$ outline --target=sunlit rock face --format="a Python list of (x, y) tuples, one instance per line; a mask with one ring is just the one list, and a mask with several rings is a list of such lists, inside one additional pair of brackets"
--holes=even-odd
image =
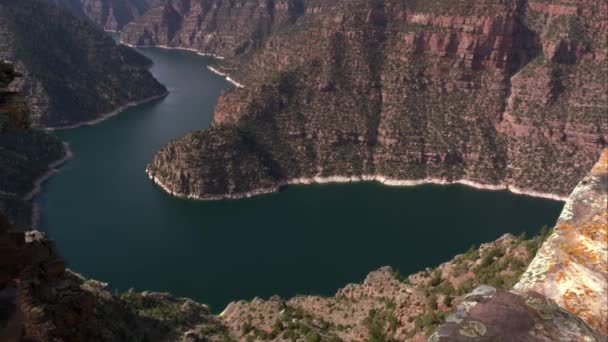
[(546, 296), (571, 312), (579, 316), (591, 326), (607, 333), (608, 329), (608, 203), (608, 149), (606, 149), (588, 176), (581, 181), (570, 196), (560, 217), (554, 233), (544, 244), (519, 282), (514, 288), (518, 291), (533, 290)]

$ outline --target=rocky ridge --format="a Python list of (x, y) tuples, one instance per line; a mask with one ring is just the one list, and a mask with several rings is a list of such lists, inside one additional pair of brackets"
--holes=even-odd
[[(180, 46), (227, 57), (216, 69), (245, 86), (227, 92), (218, 100), (213, 127), (172, 141), (158, 152), (147, 168), (149, 176), (169, 192), (179, 196), (205, 199), (242, 197), (277, 190), (286, 184), (325, 181), (377, 180), (392, 184), (407, 184), (427, 181), (468, 183), (493, 188), (508, 188), (533, 194), (565, 198), (593, 164), (608, 140), (606, 69), (608, 19), (605, 4), (583, 0), (571, 3), (504, 1), (466, 1), (446, 7), (439, 2), (342, 0), (326, 2), (303, 1), (298, 15), (259, 36), (259, 48), (238, 49), (242, 42), (251, 40), (238, 11), (215, 11), (229, 3), (217, 0), (211, 8), (181, 6), (178, 18), (217, 18), (225, 29), (211, 30), (212, 25), (199, 29), (184, 24), (186, 20), (171, 21), (168, 8), (178, 9), (174, 1), (164, 7), (164, 15), (152, 16), (153, 10), (125, 28), (121, 39), (131, 44)], [(205, 36), (237, 43), (219, 45), (203, 44)], [(262, 15), (253, 16), (268, 29), (277, 26)], [(158, 38), (170, 31), (188, 39)], [(238, 9), (253, 8), (255, 1), (247, 1)]]
[(157, 82), (147, 69), (151, 61), (127, 47), (117, 45), (110, 37), (92, 25), (89, 21), (77, 18), (61, 7), (42, 0), (11, 0), (0, 3), (0, 58), (12, 61), (22, 77), (11, 85), (11, 89), (21, 92), (30, 108), (31, 121), (34, 126), (61, 127), (81, 124), (104, 117), (126, 106), (143, 101), (164, 96), (167, 92), (164, 86)]

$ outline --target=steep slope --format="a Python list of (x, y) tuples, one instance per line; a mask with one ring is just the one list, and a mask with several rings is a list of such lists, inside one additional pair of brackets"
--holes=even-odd
[(64, 155), (64, 148), (59, 140), (45, 133), (29, 129), (29, 117), (23, 98), (18, 94), (8, 90), (8, 87), (18, 75), (14, 70), (13, 65), (0, 61), (0, 212), (4, 212), (14, 223), (21, 227), (30, 226), (33, 210), (31, 203), (27, 197), (34, 187), (35, 180), (48, 171), (49, 164), (61, 159)]
[[(228, 92), (219, 99), (212, 128), (175, 140), (159, 151), (148, 167), (149, 176), (169, 192), (181, 196), (197, 198), (236, 197), (273, 191), (288, 183), (373, 179), (392, 184), (409, 184), (422, 181), (475, 183), (493, 187), (502, 187), (564, 198), (593, 164), (608, 140), (608, 124), (605, 114), (608, 109), (606, 47), (608, 21), (606, 4), (583, 0), (565, 5), (515, 1), (466, 1), (446, 7), (440, 1), (373, 1), (345, 0), (325, 3), (303, 2), (304, 14), (262, 39), (262, 47), (229, 58), (217, 68), (246, 86)], [(243, 32), (237, 17), (222, 17), (237, 35)], [(220, 54), (224, 51), (177, 41), (173, 44)], [(158, 28), (168, 27), (157, 19), (148, 24)], [(209, 33), (189, 31), (195, 40)], [(149, 31), (132, 26), (143, 37)]]
[(148, 64), (145, 59), (133, 57), (134, 52), (125, 47), (118, 47), (112, 39), (87, 21), (74, 17), (64, 9), (41, 0), (10, 0), (0, 3), (0, 57), (14, 62), (18, 71), (23, 74), (21, 80), (14, 84), (14, 89), (21, 91), (25, 97), (32, 113), (31, 120), (34, 125), (50, 127), (68, 126), (97, 119), (130, 103), (162, 96), (166, 93), (166, 89), (156, 81), (142, 63)]
[(120, 31), (124, 26), (144, 13), (149, 9), (159, 5), (165, 0), (50, 0), (50, 1), (67, 8), (76, 15), (87, 18), (97, 25), (105, 30), (112, 31)]

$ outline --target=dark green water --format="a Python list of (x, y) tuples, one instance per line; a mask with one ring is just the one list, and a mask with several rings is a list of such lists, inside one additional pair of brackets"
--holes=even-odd
[(209, 124), (216, 99), (221, 90), (230, 86), (221, 78), (206, 71), (205, 66), (210, 60), (188, 52), (144, 48), (143, 53), (156, 62), (151, 72), (172, 91), (167, 98), (129, 110), (95, 126), (57, 132), (58, 136), (70, 143), (75, 156), (46, 184), (44, 192), (37, 199), (42, 208), (42, 227), (55, 241), (70, 267), (89, 277), (109, 282), (115, 288), (122, 290), (131, 288), (167, 291), (210, 304), (218, 312), (231, 300), (276, 294), (288, 296), (298, 293), (331, 294), (347, 283), (361, 281), (367, 273), (380, 266), (391, 265), (406, 273), (414, 272), (450, 259), (454, 254), (465, 251), (470, 245), (493, 240), (505, 233), (535, 232), (543, 225), (553, 225), (563, 203), (500, 192), (485, 192), (458, 186), (423, 186), (412, 188), (393, 188), (371, 183), (330, 185), (294, 186), (281, 193), (243, 200), (200, 202), (172, 198), (153, 184), (144, 174), (145, 166), (158, 148), (171, 139)]

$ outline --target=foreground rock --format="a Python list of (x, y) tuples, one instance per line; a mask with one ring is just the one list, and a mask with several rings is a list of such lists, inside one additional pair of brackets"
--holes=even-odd
[(608, 150), (604, 150), (600, 160), (593, 168), (589, 175), (580, 182), (569, 198), (552, 235), (539, 251), (529, 268), (515, 287), (516, 291), (534, 291), (544, 295), (583, 319), (591, 326), (608, 333), (608, 198), (607, 194), (608, 184)]
[[(391, 184), (409, 184), (426, 180), (442, 182), (460, 181), (545, 195), (567, 196), (594, 163), (608, 140), (608, 124), (604, 118), (608, 107), (606, 48), (608, 21), (606, 3), (589, 0), (560, 5), (529, 1), (463, 1), (446, 4), (442, 1), (268, 1), (275, 7), (259, 6), (260, 1), (246, 0), (238, 10), (230, 11), (227, 1), (215, 1), (208, 7), (168, 5), (128, 26), (122, 37), (135, 44), (158, 44), (191, 48), (208, 53), (226, 54), (227, 59), (216, 68), (245, 86), (225, 93), (218, 101), (212, 128), (176, 139), (158, 152), (147, 169), (153, 179), (174, 195), (197, 198), (238, 197), (273, 191), (291, 183), (376, 179)], [(259, 29), (254, 40), (247, 25), (243, 25), (243, 13), (249, 13)], [(291, 20), (279, 21), (286, 13), (298, 13)], [(267, 21), (267, 11), (277, 14), (274, 21)], [(303, 8), (289, 12), (295, 2)]]
[(606, 336), (594, 331), (585, 324), (580, 318), (560, 307), (553, 301), (543, 296), (533, 292), (526, 293), (521, 296), (502, 290), (487, 286), (482, 286), (467, 295), (454, 312), (446, 318), (447, 323), (443, 324), (427, 341), (432, 342), (461, 342), (471, 341), (486, 342), (497, 341), (530, 342), (577, 341), (596, 342), (605, 341)]
[(86, 20), (77, 18), (61, 7), (49, 3), (45, 0), (11, 0), (0, 3), (0, 57), (14, 62), (17, 70), (24, 76), (12, 85), (12, 89), (20, 91), (26, 99), (31, 111), (31, 121), (36, 126), (54, 127), (69, 126), (101, 118), (129, 104), (148, 99), (163, 96), (167, 90), (154, 79), (147, 69), (150, 61), (125, 46), (117, 46), (111, 38)]

